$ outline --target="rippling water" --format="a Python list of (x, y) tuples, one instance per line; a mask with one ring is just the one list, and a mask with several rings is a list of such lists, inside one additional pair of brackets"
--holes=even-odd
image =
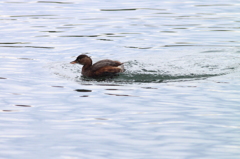
[[(236, 159), (240, 158), (240, 106), (240, 95), (239, 74), (240, 68), (239, 13), (240, 5), (238, 0), (222, 1), (177, 1), (173, 0), (163, 1), (152, 0), (148, 1), (135, 0), (127, 1), (68, 0), (50, 1), (2, 0), (0, 4), (0, 27), (1, 31), (0, 44), (0, 64), (1, 68), (0, 79), (0, 158), (58, 158), (62, 159), (75, 158), (100, 158), (165, 159), (179, 158)], [(95, 62), (106, 58), (118, 60), (125, 63), (126, 72), (114, 78), (108, 79), (90, 79), (81, 76), (81, 66), (68, 64), (81, 53), (88, 53)]]

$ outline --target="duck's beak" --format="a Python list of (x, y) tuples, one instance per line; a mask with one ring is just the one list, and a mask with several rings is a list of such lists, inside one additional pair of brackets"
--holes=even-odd
[(72, 62), (69, 63), (71, 64), (76, 64), (77, 62), (76, 61), (72, 61)]

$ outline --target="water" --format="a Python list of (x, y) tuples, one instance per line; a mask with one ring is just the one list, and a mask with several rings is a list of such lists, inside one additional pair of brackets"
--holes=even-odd
[[(160, 158), (169, 159), (205, 158), (210, 159), (238, 159), (240, 155), (240, 138), (239, 110), (240, 96), (239, 73), (240, 69), (239, 20), (239, 0), (221, 1), (158, 1), (154, 0), (148, 1), (135, 0), (127, 1), (100, 1), (88, 0), (50, 1), (2, 0), (0, 4), (1, 35), (0, 40), (0, 64), (1, 68), (0, 79), (1, 84), (0, 91), (0, 155), (0, 159), (31, 158), (56, 158), (60, 159), (91, 158), (103, 159), (108, 158), (156, 159)], [(126, 72), (115, 78), (96, 80), (82, 77), (80, 73), (81, 66), (68, 64), (82, 53), (88, 53), (95, 61), (108, 58), (125, 62)]]

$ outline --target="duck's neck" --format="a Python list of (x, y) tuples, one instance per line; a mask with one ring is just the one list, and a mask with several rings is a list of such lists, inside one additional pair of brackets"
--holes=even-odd
[(82, 68), (82, 70), (86, 70), (90, 69), (91, 65), (92, 67), (92, 62), (91, 58), (87, 58), (84, 62), (84, 64)]

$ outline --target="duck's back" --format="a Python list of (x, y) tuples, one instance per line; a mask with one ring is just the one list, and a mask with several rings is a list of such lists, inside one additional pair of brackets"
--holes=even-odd
[(101, 60), (92, 65), (92, 71), (96, 71), (104, 67), (109, 66), (117, 67), (121, 65), (122, 65), (122, 63), (118, 61), (116, 61), (105, 59), (106, 60)]
[(104, 76), (113, 75), (117, 73), (122, 72), (124, 71), (123, 67), (118, 67), (122, 65), (122, 63), (118, 61), (116, 61), (105, 59), (106, 60), (102, 60), (97, 62), (91, 66), (92, 76)]

